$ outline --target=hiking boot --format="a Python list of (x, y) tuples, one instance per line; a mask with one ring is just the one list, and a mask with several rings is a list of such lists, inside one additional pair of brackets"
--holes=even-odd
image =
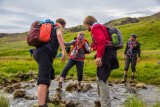
[(121, 83), (126, 83), (127, 79), (127, 75), (124, 75), (124, 77), (121, 81)]
[(37, 107), (48, 107), (48, 105), (46, 103), (45, 105), (39, 106)]
[(94, 100), (95, 106), (96, 107), (101, 107), (101, 105), (100, 100), (96, 100), (95, 102)]
[(57, 86), (56, 90), (58, 90), (58, 91), (62, 89), (62, 82), (58, 82), (58, 86)]
[(49, 91), (47, 91), (46, 98), (46, 103), (50, 102), (49, 93)]
[(81, 83), (79, 81), (77, 84), (77, 91), (80, 92), (81, 90)]
[(135, 83), (134, 79), (134, 75), (132, 75), (131, 78), (130, 83)]

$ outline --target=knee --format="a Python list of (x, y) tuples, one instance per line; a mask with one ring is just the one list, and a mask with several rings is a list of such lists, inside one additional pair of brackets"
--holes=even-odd
[(128, 71), (128, 68), (130, 67), (125, 67), (124, 70), (127, 71)]
[(131, 68), (133, 73), (134, 72), (136, 71), (136, 68), (134, 67)]

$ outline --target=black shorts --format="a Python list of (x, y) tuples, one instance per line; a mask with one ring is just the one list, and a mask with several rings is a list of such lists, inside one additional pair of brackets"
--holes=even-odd
[(115, 49), (116, 48), (114, 48), (110, 46), (106, 47), (105, 46), (105, 51), (103, 56), (102, 59), (102, 66), (98, 67), (97, 68), (97, 75), (98, 79), (104, 81), (105, 83), (108, 79), (108, 77), (109, 77), (112, 70), (115, 69), (119, 68), (119, 63), (117, 57), (117, 53)]
[(53, 63), (53, 59), (52, 54), (49, 50), (48, 48), (42, 46), (42, 47), (37, 48), (33, 53), (34, 58), (35, 60), (38, 64), (38, 76), (37, 85), (42, 84), (46, 84), (48, 86), (50, 85), (50, 81), (54, 79), (54, 69), (52, 65)]

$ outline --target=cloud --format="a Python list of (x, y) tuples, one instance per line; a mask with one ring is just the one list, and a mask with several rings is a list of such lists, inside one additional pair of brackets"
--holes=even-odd
[(44, 20), (48, 18), (49, 18), (54, 21), (56, 20), (54, 19), (61, 17), (65, 19), (67, 23), (67, 27), (77, 26), (75, 25), (83, 24), (83, 19), (88, 15), (92, 15), (96, 17), (100, 23), (104, 23), (114, 19), (125, 17), (139, 17), (152, 14), (160, 11), (160, 0), (136, 0), (132, 1), (124, 0), (112, 0), (108, 1), (104, 0), (15, 0), (0, 0), (0, 32), (5, 32), (9, 33), (14, 32), (21, 32), (28, 31), (32, 22), (36, 20)]

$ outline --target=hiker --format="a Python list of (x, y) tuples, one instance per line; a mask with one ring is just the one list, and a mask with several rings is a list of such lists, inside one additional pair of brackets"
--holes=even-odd
[(62, 88), (62, 84), (64, 80), (65, 79), (68, 72), (75, 64), (77, 69), (77, 74), (78, 80), (77, 87), (78, 91), (81, 91), (81, 83), (83, 76), (83, 71), (85, 56), (85, 51), (90, 52), (90, 48), (85, 38), (84, 39), (85, 34), (83, 32), (79, 32), (77, 38), (78, 39), (72, 40), (73, 41), (66, 43), (68, 42), (65, 42), (65, 46), (68, 46), (73, 45), (73, 47), (70, 53), (69, 52), (69, 57), (68, 61), (61, 74), (60, 77), (58, 84), (57, 89), (61, 89)]
[(110, 76), (111, 70), (115, 69), (114, 67), (115, 65), (119, 66), (119, 64), (117, 58), (117, 54), (115, 48), (112, 46), (110, 37), (108, 32), (105, 26), (101, 24), (98, 23), (96, 19), (92, 16), (88, 16), (84, 19), (83, 23), (85, 27), (86, 27), (89, 32), (91, 32), (92, 42), (93, 49), (97, 50), (96, 51), (96, 57), (95, 55), (96, 60), (97, 72), (98, 81), (97, 79), (98, 87), (98, 93), (100, 97), (100, 101), (101, 107), (111, 107), (111, 103), (110, 98), (109, 89), (107, 81), (109, 76)]
[(51, 34), (51, 38), (49, 42), (37, 48), (36, 49), (33, 54), (34, 58), (38, 64), (38, 78), (37, 82), (38, 88), (37, 94), (38, 98), (38, 103), (39, 107), (48, 107), (46, 103), (46, 99), (49, 93), (48, 94), (48, 90), (52, 79), (53, 81), (54, 77), (54, 71), (55, 73), (53, 66), (52, 66), (54, 58), (56, 57), (59, 45), (61, 46), (62, 50), (62, 61), (66, 61), (65, 60), (66, 55), (64, 42), (63, 35), (63, 30), (66, 24), (65, 20), (61, 18), (58, 18), (56, 21), (56, 26), (53, 26)]
[[(126, 47), (124, 53), (125, 66), (124, 69), (124, 77), (122, 81), (122, 83), (125, 83), (127, 80), (127, 75), (130, 63), (131, 63), (132, 74), (131, 77), (130, 83), (133, 83), (134, 81), (136, 69), (136, 63), (140, 61), (140, 53), (141, 55), (140, 48), (140, 43), (136, 40), (137, 36), (136, 34), (132, 33), (130, 36), (129, 40), (126, 44)], [(138, 59), (137, 57), (138, 54)]]

